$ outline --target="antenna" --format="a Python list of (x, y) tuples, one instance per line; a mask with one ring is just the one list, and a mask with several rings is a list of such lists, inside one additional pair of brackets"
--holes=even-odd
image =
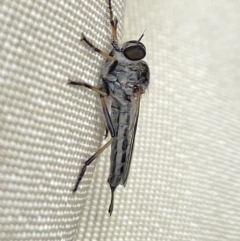
[(141, 42), (140, 41), (143, 37), (146, 30), (146, 28), (143, 32), (143, 34), (142, 34), (137, 42)]

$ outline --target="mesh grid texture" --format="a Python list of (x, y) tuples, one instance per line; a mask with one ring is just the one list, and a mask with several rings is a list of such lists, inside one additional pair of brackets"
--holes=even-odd
[(67, 79), (81, 80), (97, 85), (103, 59), (79, 41), (81, 32), (85, 33), (94, 44), (105, 51), (110, 50), (110, 31), (106, 1), (87, 1), (5, 1), (1, 3), (1, 57), (0, 78), (1, 82), (0, 141), (0, 240), (100, 240), (104, 241), (125, 240), (199, 240), (240, 240), (240, 146), (240, 74), (239, 17), (240, 7), (239, 2), (222, 0), (218, 1), (162, 0), (125, 1), (113, 0), (114, 13), (119, 17), (119, 37), (124, 32), (123, 40), (138, 39), (146, 27), (146, 34), (142, 40), (147, 49), (146, 59), (151, 71), (151, 82), (148, 92), (143, 97), (133, 160), (127, 186), (116, 190), (114, 211), (110, 218), (107, 211), (110, 199), (110, 190), (107, 183), (110, 149), (100, 156), (94, 169), (94, 165), (89, 167), (76, 194), (72, 195), (71, 191), (82, 163), (103, 144), (104, 123), (98, 96), (90, 91), (66, 86)]
[[(8, 1), (2, 3), (1, 11), (1, 152), (0, 195), (1, 199), (0, 220), (1, 225), (0, 240), (73, 240), (78, 231), (78, 227), (94, 167), (90, 167), (78, 192), (74, 196), (71, 192), (82, 162), (101, 145), (104, 129), (98, 97), (89, 91), (82, 91), (67, 85), (68, 78), (84, 80), (92, 84), (97, 83), (103, 59), (89, 50), (79, 41), (82, 31), (103, 50), (109, 49), (111, 40), (108, 19), (107, 3), (98, 1)], [(114, 5), (116, 13), (122, 18), (124, 7), (124, 2), (116, 1)], [(123, 23), (119, 22), (120, 35)]]

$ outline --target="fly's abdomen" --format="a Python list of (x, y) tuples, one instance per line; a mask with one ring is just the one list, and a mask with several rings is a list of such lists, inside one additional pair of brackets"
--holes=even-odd
[(116, 137), (113, 138), (112, 146), (111, 151), (111, 156), (110, 161), (111, 161), (109, 178), (108, 179), (110, 186), (117, 187), (121, 182), (122, 175), (124, 171), (124, 169), (126, 165), (126, 160), (129, 141), (130, 132), (131, 132), (130, 128), (131, 117), (130, 113), (131, 109), (130, 103), (127, 105), (116, 105), (112, 104), (111, 111), (112, 109), (112, 119), (113, 123), (116, 133)]

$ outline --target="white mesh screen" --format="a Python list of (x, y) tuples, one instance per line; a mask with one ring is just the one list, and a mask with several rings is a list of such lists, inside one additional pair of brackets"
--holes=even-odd
[(138, 39), (146, 27), (146, 32), (142, 41), (147, 47), (147, 59), (151, 72), (151, 82), (148, 92), (143, 97), (131, 173), (126, 188), (120, 187), (116, 190), (114, 211), (110, 218), (107, 212), (110, 200), (110, 190), (107, 182), (110, 150), (106, 151), (98, 160), (94, 171), (94, 165), (89, 167), (76, 194), (71, 193), (82, 163), (103, 144), (104, 124), (98, 96), (85, 88), (76, 88), (66, 85), (68, 78), (85, 81), (91, 84), (97, 84), (103, 59), (79, 40), (83, 31), (96, 46), (107, 52), (111, 49), (107, 1), (2, 1), (0, 11), (1, 22), (0, 111), (0, 240), (101, 240), (105, 241), (120, 240), (179, 240), (240, 240), (240, 144), (240, 59), (239, 32), (240, 6), (237, 1), (194, 1), (186, 0), (160, 1), (156, 0), (126, 1), (112, 0), (114, 12), (119, 18), (119, 37), (124, 32), (124, 40)]

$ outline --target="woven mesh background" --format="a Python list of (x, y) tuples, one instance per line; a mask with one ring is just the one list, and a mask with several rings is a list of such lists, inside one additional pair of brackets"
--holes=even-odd
[(91, 84), (97, 84), (103, 59), (79, 41), (82, 31), (101, 49), (107, 51), (111, 49), (107, 7), (105, 0), (93, 1), (5, 1), (1, 1), (0, 70), (0, 147), (0, 240), (133, 240), (212, 240), (240, 240), (240, 145), (240, 57), (239, 33), (240, 15), (240, 4), (236, 1), (151, 0), (127, 1), (113, 0), (114, 11), (119, 19), (119, 36), (124, 32), (123, 40), (137, 39), (146, 27), (146, 34), (143, 40), (147, 48), (147, 61), (151, 70), (151, 84), (148, 92), (143, 96), (134, 156), (127, 187), (117, 189), (115, 197), (115, 208), (111, 218), (107, 211), (110, 199), (110, 192), (107, 182), (110, 149), (98, 159), (95, 169), (93, 164), (87, 171), (77, 193), (73, 196), (71, 191), (82, 163), (103, 144), (104, 124), (97, 95), (85, 89), (66, 86), (68, 78), (85, 81)]

